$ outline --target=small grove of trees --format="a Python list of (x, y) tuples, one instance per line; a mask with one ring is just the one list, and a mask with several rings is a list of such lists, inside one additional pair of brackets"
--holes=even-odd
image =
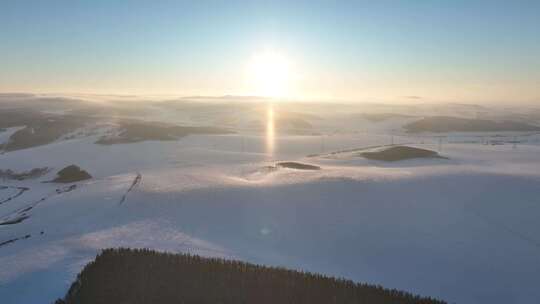
[(50, 170), (46, 167), (42, 167), (44, 168), (34, 168), (29, 171), (20, 172), (16, 172), (10, 169), (8, 169), (4, 170), (0, 169), (0, 180), (17, 180), (21, 181), (27, 179), (40, 177), (48, 172)]
[(300, 304), (337, 303), (402, 304), (441, 304), (446, 302), (410, 294), (402, 291), (386, 289), (380, 286), (358, 284), (348, 280), (326, 277), (322, 275), (257, 265), (236, 261), (182, 254), (163, 253), (144, 249), (106, 249), (84, 268), (70, 288), (64, 299), (56, 300), (57, 304), (146, 303), (221, 304), (240, 304), (244, 303), (269, 304), (291, 303)]

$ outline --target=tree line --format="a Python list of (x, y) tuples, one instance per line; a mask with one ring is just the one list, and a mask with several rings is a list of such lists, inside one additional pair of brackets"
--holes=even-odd
[(263, 266), (238, 261), (213, 258), (207, 258), (194, 255), (166, 253), (143, 249), (130, 249), (121, 248), (105, 250), (83, 269), (63, 299), (58, 299), (55, 304), (83, 304), (128, 303), (133, 304), (156, 303), (209, 304), (239, 304), (246, 303), (269, 304), (290, 303), (301, 304), (358, 303), (381, 304), (441, 304), (446, 302), (391, 289), (386, 289), (381, 286), (355, 283), (349, 280), (327, 277), (319, 274), (290, 270), (284, 268)]

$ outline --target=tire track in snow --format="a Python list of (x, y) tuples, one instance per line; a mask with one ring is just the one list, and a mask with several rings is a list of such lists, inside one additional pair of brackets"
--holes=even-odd
[(19, 240), (26, 239), (30, 238), (31, 236), (32, 235), (28, 234), (22, 237), (10, 239), (9, 240), (0, 242), (0, 247), (2, 247), (10, 244), (15, 242)]
[(137, 187), (140, 183), (142, 179), (142, 177), (141, 173), (137, 172), (137, 174), (132, 183), (125, 193), (124, 194), (119, 202), (119, 205), (122, 205), (126, 200), (129, 193)]
[(510, 227), (503, 223), (488, 217), (475, 210), (471, 210), (472, 214), (483, 220), (486, 224), (490, 225), (497, 229), (507, 232), (507, 233), (540, 249), (540, 241), (533, 238)]
[[(20, 237), (9, 239), (5, 241), (0, 241), (0, 247), (2, 247), (16, 242), (20, 240), (23, 240), (31, 238), (32, 236), (31, 234), (27, 234), (25, 235)], [(42, 236), (46, 233), (43, 231), (42, 231), (38, 234), (41, 236)]]
[(9, 214), (3, 216), (0, 220), (0, 226), (4, 225), (8, 225), (17, 224), (25, 220), (31, 216), (27, 213), (41, 203), (52, 197), (73, 191), (77, 188), (77, 184), (75, 184), (61, 188), (56, 189), (55, 192), (49, 194), (27, 205), (9, 213)]
[(0, 205), (7, 202), (12, 200), (20, 196), (25, 192), (29, 190), (30, 190), (30, 188), (24, 187), (6, 186), (0, 185), (0, 190), (11, 189), (15, 189), (19, 190), (16, 194), (9, 197), (5, 199), (0, 201)]

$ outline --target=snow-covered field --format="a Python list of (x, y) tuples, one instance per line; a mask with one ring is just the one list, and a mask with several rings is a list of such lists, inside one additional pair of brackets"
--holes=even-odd
[[(39, 179), (0, 182), (0, 224), (25, 216), (22, 222), (0, 226), (0, 303), (50, 303), (63, 295), (81, 268), (104, 247), (145, 247), (175, 252), (185, 252), (246, 260), (251, 262), (302, 269), (405, 290), (458, 303), (535, 303), (540, 297), (540, 200), (540, 148), (534, 138), (524, 145), (482, 145), (455, 134), (440, 147), (436, 138), (362, 133), (321, 136), (277, 136), (271, 143), (265, 134), (247, 134), (190, 136), (175, 141), (159, 142), (155, 141), (105, 146), (94, 144), (98, 135), (71, 139), (0, 155), (0, 168), (24, 171), (39, 167), (50, 167), (51, 171)], [(393, 142), (441, 151), (449, 159), (426, 159), (385, 163), (361, 158), (351, 149), (387, 145)], [(53, 178), (57, 170), (74, 163), (92, 174), (93, 180), (75, 183), (76, 187), (42, 182)], [(282, 160), (320, 165), (321, 170), (267, 169), (269, 165)], [(17, 186), (30, 189), (15, 197), (19, 191)]]

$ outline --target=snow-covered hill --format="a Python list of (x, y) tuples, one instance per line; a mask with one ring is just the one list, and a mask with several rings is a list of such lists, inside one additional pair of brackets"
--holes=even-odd
[[(540, 298), (537, 275), (540, 271), (540, 150), (536, 135), (526, 134), (527, 142), (490, 144), (484, 137), (502, 138), (500, 134), (449, 134), (440, 144), (438, 137), (385, 132), (326, 133), (322, 136), (259, 133), (243, 131), (220, 135), (191, 135), (172, 141), (145, 141), (126, 144), (100, 145), (94, 144), (104, 133), (98, 131), (0, 155), (0, 168), (21, 172), (47, 167), (48, 173), (40, 177), (22, 180), (0, 180), (0, 303), (47, 303), (63, 295), (77, 273), (103, 247), (138, 247), (240, 259), (252, 262), (308, 270), (401, 289), (458, 303), (531, 303)], [(360, 152), (393, 143), (440, 151), (442, 158), (408, 160), (389, 163), (361, 158)], [(69, 184), (43, 183), (54, 178), (57, 171), (73, 163), (92, 174), (93, 179)], [(294, 161), (319, 166), (321, 170), (299, 170), (275, 166), (276, 161)]]

